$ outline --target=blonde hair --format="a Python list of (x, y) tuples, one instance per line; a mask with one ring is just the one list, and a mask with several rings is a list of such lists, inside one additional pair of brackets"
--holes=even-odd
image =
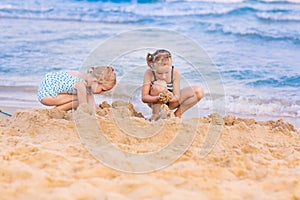
[(148, 53), (146, 56), (146, 61), (148, 65), (148, 66), (152, 68), (154, 63), (157, 64), (161, 64), (163, 65), (167, 63), (172, 62), (172, 60), (171, 53), (169, 51), (162, 49), (160, 49), (156, 51), (152, 54)]
[(116, 84), (116, 74), (113, 67), (111, 66), (98, 66), (96, 67), (91, 67), (88, 69), (88, 73), (92, 74), (92, 76), (96, 78), (98, 82), (98, 83), (103, 84), (107, 82), (109, 82), (115, 84)]

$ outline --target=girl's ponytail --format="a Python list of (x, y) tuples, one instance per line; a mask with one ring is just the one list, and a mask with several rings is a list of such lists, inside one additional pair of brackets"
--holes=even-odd
[(153, 59), (153, 55), (149, 53), (147, 53), (146, 58), (147, 65), (151, 68), (152, 67)]

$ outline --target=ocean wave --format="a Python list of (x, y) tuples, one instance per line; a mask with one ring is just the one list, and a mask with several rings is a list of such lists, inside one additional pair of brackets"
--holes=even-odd
[[(124, 3), (141, 4), (154, 3), (171, 2), (169, 3), (176, 2), (194, 2), (211, 3), (230, 4), (243, 3), (248, 1), (246, 0), (74, 0), (72, 1), (79, 2), (88, 2), (95, 3), (93, 2), (114, 3), (118, 4), (120, 3)], [(300, 3), (300, 0), (252, 0), (255, 1), (265, 3), (293, 3), (297, 4)]]
[[(214, 16), (218, 17), (221, 16), (244, 15), (248, 13), (253, 13), (262, 12), (266, 10), (267, 9), (259, 9), (254, 7), (248, 6), (227, 7), (221, 6), (211, 6), (205, 7), (197, 5), (195, 5), (192, 7), (183, 4), (182, 6), (170, 6), (167, 8), (162, 8), (161, 6), (157, 6), (154, 10), (147, 9), (141, 10), (136, 9), (136, 8), (130, 11), (134, 13), (143, 16), (147, 16), (152, 17), (150, 16), (165, 17), (187, 16), (210, 16), (214, 17)], [(120, 12), (122, 12), (121, 9)]]
[(12, 13), (16, 12), (21, 13), (47, 13), (53, 11), (54, 9), (53, 7), (49, 8), (21, 8), (10, 5), (0, 5), (0, 12)]
[(164, 0), (167, 2), (201, 2), (216, 3), (222, 3), (226, 4), (239, 3), (245, 2), (245, 0)]
[(273, 30), (273, 32), (271, 32), (267, 30), (260, 30), (256, 28), (240, 29), (236, 27), (232, 26), (225, 26), (221, 24), (211, 24), (207, 29), (207, 31), (212, 32), (220, 32), (225, 35), (235, 35), (240, 37), (244, 37), (261, 39), (265, 41), (291, 41), (295, 43), (299, 43), (300, 41), (300, 36), (298, 33), (294, 33), (290, 31), (280, 32), (280, 30)]
[(89, 2), (102, 2), (119, 3), (134, 3), (134, 4), (138, 3), (142, 4), (149, 3), (153, 3), (170, 2), (201, 2), (218, 3), (224, 3), (228, 4), (233, 3), (241, 3), (245, 1), (246, 0), (75, 0), (73, 1), (80, 2), (78, 1)]
[(99, 17), (79, 16), (69, 16), (71, 17), (65, 16), (45, 16), (39, 17), (41, 16), (23, 15), (9, 15), (1, 14), (0, 12), (0, 18), (5, 19), (5, 18), (10, 19), (21, 19), (36, 20), (40, 20), (59, 21), (71, 21), (78, 22), (97, 23), (117, 23), (115, 24), (122, 23), (136, 23), (141, 22), (150, 21), (150, 19), (145, 19), (132, 16), (125, 17), (119, 16), (111, 16)]
[(224, 16), (228, 15), (232, 16), (233, 15), (245, 15), (249, 13), (250, 14), (252, 13), (258, 15), (256, 16), (261, 17), (263, 18), (265, 14), (267, 18), (268, 16), (266, 15), (275, 15), (284, 17), (288, 15), (288, 19), (289, 18), (293, 19), (293, 17), (298, 20), (299, 15), (298, 17), (297, 13), (291, 13), (292, 11), (288, 9), (281, 8), (275, 7), (265, 7), (251, 6), (247, 6), (243, 5), (245, 6), (240, 6), (232, 8), (226, 8), (214, 10), (207, 10), (206, 13), (204, 12), (198, 14), (209, 15), (224, 15)]
[(263, 86), (280, 87), (293, 87), (297, 88), (300, 87), (300, 76), (294, 75), (296, 76), (282, 76), (278, 78), (270, 78), (262, 79), (254, 81), (248, 83), (248, 85), (256, 86)]
[(186, 3), (182, 2), (174, 4), (161, 2), (161, 3), (153, 5), (150, 8), (149, 5), (123, 4), (104, 3), (95, 7), (94, 5), (87, 5), (81, 8), (75, 7), (63, 8), (65, 7), (57, 8), (50, 7), (46, 8), (24, 8), (8, 5), (0, 6), (0, 18), (14, 18), (18, 19), (22, 18), (27, 19), (45, 20), (68, 21), (98, 22), (117, 23), (127, 23), (150, 22), (156, 20), (156, 17), (178, 17), (182, 16), (191, 17), (197, 17), (208, 16), (213, 17), (226, 16), (234, 16), (245, 15), (253, 13), (256, 14), (259, 19), (272, 20), (270, 19), (279, 20), (299, 20), (300, 16), (289, 14), (288, 16), (279, 13), (286, 13), (290, 10), (274, 7), (262, 7), (246, 4), (240, 4), (225, 6), (223, 4), (213, 5), (207, 3), (207, 6), (195, 3)]
[(204, 12), (203, 11), (198, 13), (198, 14), (203, 15), (224, 15), (224, 16), (228, 15), (232, 16), (233, 15), (245, 15), (249, 13), (253, 13), (258, 15), (266, 13), (273, 14), (273, 13), (277, 14), (280, 13), (284, 15), (285, 14), (291, 11), (287, 9), (285, 9), (274, 7), (265, 7), (249, 6), (245, 5), (243, 6), (234, 7), (226, 8), (221, 8), (217, 9), (207, 10)]
[(131, 6), (123, 7), (119, 7), (111, 8), (113, 7), (93, 8), (86, 7), (78, 8), (73, 8), (71, 7), (65, 10), (64, 8), (57, 9), (51, 8), (29, 8), (31, 9), (26, 8), (16, 7), (10, 5), (0, 6), (0, 17), (4, 19), (21, 19), (40, 20), (63, 21), (89, 22), (94, 23), (100, 23), (98, 22), (107, 23), (135, 23), (148, 21), (148, 23), (151, 19), (143, 17), (140, 17), (131, 12), (132, 10)]
[[(165, 17), (188, 16), (204, 16), (237, 15), (249, 13), (254, 13), (267, 11), (270, 12), (270, 9), (261, 9), (249, 6), (227, 6), (219, 5), (203, 7), (202, 5), (192, 3), (192, 5), (183, 3), (177, 4), (165, 3), (166, 7), (161, 4), (154, 5), (151, 7), (142, 5), (138, 6), (134, 4), (117, 4), (105, 3), (100, 6), (94, 7), (89, 6), (80, 8), (54, 9), (53, 7), (45, 8), (21, 8), (9, 5), (0, 6), (0, 16), (4, 18), (20, 18), (45, 19), (51, 19), (71, 21), (100, 21), (104, 18), (115, 17), (120, 14), (119, 18), (125, 18), (125, 20), (117, 20), (117, 22), (126, 22), (139, 21), (142, 19), (136, 20), (131, 19), (140, 17), (144, 20), (148, 19), (154, 16), (157, 17)], [(271, 10), (271, 12), (275, 12), (278, 10)], [(84, 18), (90, 18), (87, 20)]]
[(259, 99), (261, 98), (255, 96), (251, 97), (240, 96), (238, 97), (230, 96), (226, 96), (226, 109), (228, 113), (233, 113), (241, 115), (245, 115), (250, 116), (248, 115), (258, 116), (263, 115), (261, 116), (284, 117), (299, 117), (300, 115), (300, 102), (283, 99), (269, 98), (271, 99)]
[(223, 75), (232, 77), (233, 78), (237, 80), (246, 80), (253, 79), (262, 78), (264, 73), (260, 71), (248, 70), (229, 70), (222, 72)]
[(143, 4), (148, 3), (153, 3), (162, 2), (165, 0), (73, 0), (77, 2), (83, 1), (81, 2), (100, 2), (107, 3), (105, 2), (114, 3), (131, 3), (135, 4), (139, 3)]
[(271, 21), (290, 22), (299, 22), (300, 20), (300, 15), (291, 14), (285, 13), (272, 13), (262, 12), (264, 13), (259, 13), (256, 15), (259, 19)]
[(259, 2), (268, 3), (291, 3), (300, 4), (300, 0), (259, 0)]

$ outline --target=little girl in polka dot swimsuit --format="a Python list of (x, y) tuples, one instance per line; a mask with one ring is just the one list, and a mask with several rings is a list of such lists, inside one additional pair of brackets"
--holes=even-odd
[(83, 74), (76, 72), (54, 72), (46, 74), (40, 85), (38, 89), (38, 100), (43, 104), (47, 106), (54, 106), (59, 109), (65, 111), (70, 110), (77, 107), (80, 103), (87, 103), (95, 109), (97, 108), (94, 98), (94, 94), (101, 94), (106, 91), (111, 89), (115, 86), (116, 82), (116, 75), (113, 67), (109, 66), (101, 66), (99, 67), (90, 67), (87, 74)]

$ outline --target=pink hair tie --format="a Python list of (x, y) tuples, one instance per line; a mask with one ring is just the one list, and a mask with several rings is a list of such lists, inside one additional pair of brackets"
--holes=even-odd
[(114, 72), (114, 68), (111, 66), (108, 67), (111, 68), (112, 72)]

